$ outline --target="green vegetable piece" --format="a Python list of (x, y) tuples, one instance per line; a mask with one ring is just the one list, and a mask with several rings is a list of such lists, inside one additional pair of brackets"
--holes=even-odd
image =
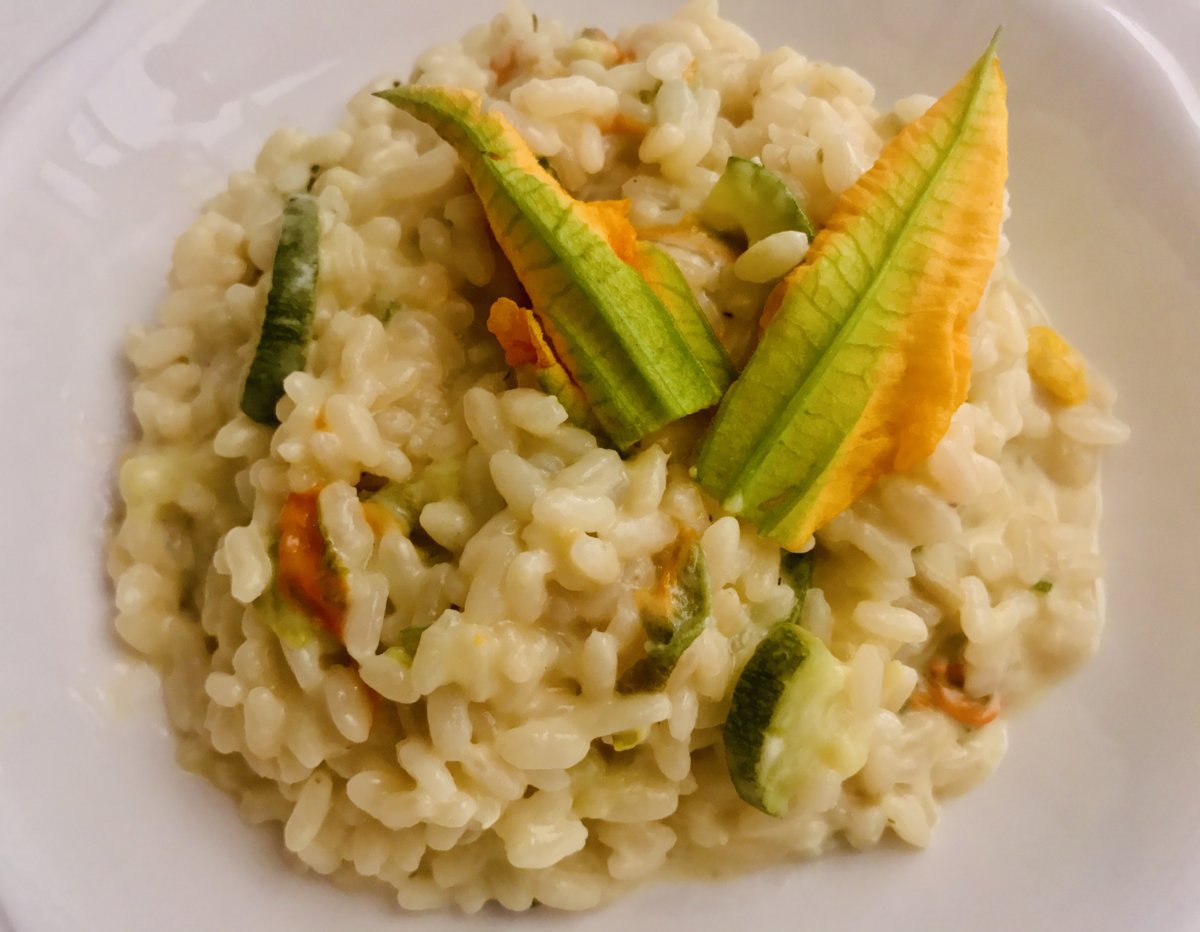
[(273, 585), (254, 602), (258, 618), (277, 636), (281, 643), (290, 648), (297, 649), (302, 647), (320, 634), (320, 630), (311, 617), (300, 608), (282, 597), (274, 584)]
[(761, 533), (792, 550), (802, 550), (814, 532), (860, 497), (880, 476), (910, 468), (930, 456), (966, 396), (970, 378), (969, 316), (978, 305), (995, 264), (1008, 162), (1004, 84), (993, 44), (957, 85), (888, 144), (873, 167), (843, 194), (805, 259), (777, 288), (764, 311), (765, 329), (754, 353), (719, 408), (697, 459), (696, 480), (728, 510), (752, 522)]
[(503, 297), (492, 303), (487, 326), (504, 348), (506, 360), (517, 372), (531, 372), (539, 388), (544, 392), (558, 398), (572, 423), (588, 430), (600, 438), (604, 438), (604, 430), (594, 415), (582, 391), (557, 357), (533, 311), (520, 307), (510, 299)]
[(401, 631), (398, 636), (398, 643), (386, 649), (384, 655), (397, 661), (406, 666), (410, 666), (418, 649), (422, 635), (430, 626), (426, 625), (408, 628)]
[[(628, 220), (626, 202), (577, 202), (539, 164), (526, 143), (501, 114), (484, 112), (477, 94), (452, 88), (407, 86), (379, 92), (379, 96), (430, 125), (456, 150), (483, 205), (492, 231), (530, 298), (535, 319), (555, 357), (585, 397), (602, 429), (620, 450), (667, 424), (718, 402), (733, 375), (727, 359), (718, 367), (706, 363), (710, 343), (695, 347), (640, 271), (636, 234)], [(529, 341), (509, 327), (492, 327), (510, 356), (533, 361), (533, 351), (518, 352)]]
[(459, 493), (461, 464), (451, 461), (431, 462), (422, 470), (417, 478), (402, 482), (387, 480), (379, 488), (359, 495), (364, 504), (370, 503), (381, 508), (394, 519), (406, 535), (415, 528), (421, 511), (426, 504), (440, 499), (456, 497)]
[(398, 637), (399, 641), (398, 646), (409, 654), (410, 657), (415, 656), (422, 636), (424, 632), (430, 626), (425, 626), (413, 627), (402, 630)]
[(708, 625), (711, 612), (711, 594), (703, 551), (698, 540), (684, 540), (677, 546), (654, 591), (648, 597), (642, 611), (642, 620), (647, 636), (646, 654), (624, 673), (616, 685), (619, 693), (655, 691), (664, 687), (680, 657)]
[(307, 194), (290, 197), (284, 209), (280, 236), (275, 255), (260, 337), (244, 385), (241, 403), (242, 410), (255, 421), (272, 426), (277, 425), (276, 405), (284, 393), (283, 382), (288, 374), (304, 368), (314, 310), (319, 261), (319, 222), (316, 201)]
[(785, 620), (794, 624), (799, 624), (807, 592), (811, 588), (814, 570), (812, 552), (796, 554), (784, 551), (781, 558), (781, 580), (793, 590), (795, 601)]
[(831, 768), (844, 778), (858, 770), (865, 763), (867, 748), (866, 733), (854, 720), (844, 693), (845, 668), (817, 637), (786, 619), (775, 624), (760, 642), (735, 683), (730, 710), (723, 731), (726, 762), (735, 790), (744, 801), (770, 815), (783, 815), (793, 799), (812, 778)]
[(426, 502), (424, 490), (414, 483), (388, 481), (385, 485), (365, 497), (364, 503), (371, 503), (380, 507), (397, 523), (403, 533), (407, 535), (416, 524), (421, 509)]
[(568, 419), (573, 425), (584, 428), (595, 435), (602, 444), (606, 435), (603, 428), (595, 417), (578, 387), (561, 367), (538, 370), (536, 380), (539, 388), (545, 393), (557, 397), (568, 415)]
[(728, 356), (712, 329), (690, 286), (675, 262), (667, 252), (650, 242), (638, 242), (638, 266), (645, 280), (671, 316), (694, 354), (713, 380), (727, 384), (733, 370)]
[(797, 231), (805, 233), (811, 242), (815, 235), (812, 223), (792, 192), (781, 178), (757, 162), (737, 156), (730, 156), (722, 174), (700, 207), (699, 216), (702, 222), (717, 233), (743, 237), (749, 245), (781, 231)]
[(1044, 579), (1037, 582), (1031, 586), (1032, 590), (1040, 594), (1048, 594), (1053, 588), (1053, 582), (1049, 580)]

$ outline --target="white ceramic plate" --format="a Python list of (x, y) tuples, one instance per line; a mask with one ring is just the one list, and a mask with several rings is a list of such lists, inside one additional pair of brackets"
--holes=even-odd
[[(377, 72), (404, 74), (417, 50), (496, 10), (492, 0), (349, 0), (345, 3), (217, 0), (73, 0), (40, 5), (0, 2), (0, 384), (3, 618), (0, 622), (0, 918), (19, 930), (385, 929), (430, 929), (505, 920), (503, 915), (399, 917), (385, 899), (351, 897), (284, 868), (271, 832), (245, 827), (221, 793), (176, 768), (152, 677), (123, 659), (111, 634), (102, 555), (114, 461), (129, 428), (120, 335), (129, 322), (149, 319), (164, 281), (173, 239), (231, 169), (247, 165), (270, 130), (289, 123), (317, 130), (333, 125), (341, 102)], [(809, 54), (851, 64), (877, 82), (883, 99), (947, 87), (1001, 22), (1011, 97), (1013, 253), (1023, 278), (1040, 294), (1056, 321), (1123, 390), (1118, 412), (1133, 424), (1134, 440), (1112, 458), (1106, 476), (1109, 628), (1097, 661), (1012, 726), (1012, 751), (993, 780), (949, 806), (930, 850), (834, 856), (721, 884), (651, 886), (601, 912), (576, 918), (533, 914), (522, 921), (555, 929), (789, 927), (820, 929), (1200, 929), (1200, 566), (1200, 429), (1200, 107), (1194, 51), (1200, 47), (1200, 8), (1176, 0), (1100, 2), (913, 0), (727, 0), (725, 10), (766, 43), (791, 42)], [(668, 0), (546, 1), (541, 12), (612, 27), (670, 9)]]

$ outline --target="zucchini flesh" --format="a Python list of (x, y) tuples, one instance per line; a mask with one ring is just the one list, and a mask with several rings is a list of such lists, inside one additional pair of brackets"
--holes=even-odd
[(793, 798), (816, 776), (830, 768), (844, 777), (858, 770), (865, 761), (866, 741), (849, 708), (844, 689), (846, 669), (813, 634), (787, 620), (777, 622), (762, 639), (737, 680), (724, 730), (725, 759), (735, 790), (744, 801), (772, 816), (784, 815)]
[(757, 162), (736, 156), (728, 158), (726, 167), (700, 208), (700, 219), (718, 234), (742, 236), (750, 246), (766, 237), (782, 231), (797, 231), (805, 233), (811, 242), (815, 234), (812, 224), (793, 193), (778, 176)]

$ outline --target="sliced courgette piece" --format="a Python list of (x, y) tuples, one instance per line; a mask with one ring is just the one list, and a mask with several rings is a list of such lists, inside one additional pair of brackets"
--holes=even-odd
[(735, 684), (730, 711), (723, 729), (726, 763), (736, 792), (744, 801), (772, 816), (784, 815), (792, 800), (812, 778), (830, 768), (845, 777), (859, 769), (865, 761), (866, 737), (854, 719), (845, 696), (846, 669), (814, 635), (787, 620), (777, 622), (758, 645)]
[(749, 246), (775, 233), (791, 230), (805, 233), (811, 242), (815, 232), (811, 222), (794, 195), (781, 178), (757, 162), (731, 155), (722, 174), (702, 204), (699, 212), (700, 220), (717, 233), (744, 237)]
[(272, 426), (277, 425), (276, 405), (284, 393), (283, 383), (288, 374), (304, 368), (314, 312), (319, 262), (319, 221), (316, 200), (307, 194), (290, 197), (284, 210), (280, 237), (276, 251), (260, 336), (243, 389), (241, 408), (253, 421)]

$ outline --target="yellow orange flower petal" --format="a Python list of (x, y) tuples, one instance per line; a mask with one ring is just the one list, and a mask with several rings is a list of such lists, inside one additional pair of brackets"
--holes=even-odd
[(1029, 329), (1027, 362), (1031, 378), (1059, 403), (1065, 406), (1077, 405), (1087, 400), (1089, 391), (1086, 374), (1086, 364), (1081, 354), (1053, 329), (1046, 326), (1036, 326)]
[(805, 258), (767, 303), (771, 318), (748, 365), (723, 402), (701, 452), (696, 473), (701, 484), (731, 511), (743, 515), (787, 548), (802, 548), (814, 531), (860, 496), (880, 475), (912, 466), (931, 453), (967, 392), (971, 367), (966, 322), (981, 298), (995, 260), (1007, 167), (1005, 89), (993, 44), (969, 72), (921, 118), (904, 129), (887, 146), (877, 161), (842, 197)]
[(675, 316), (637, 270), (638, 241), (628, 217), (627, 201), (585, 203), (574, 199), (544, 167), (504, 115), (484, 110), (479, 96), (466, 90), (416, 85), (390, 89), (378, 95), (432, 126), (457, 152), (482, 204), (493, 234), (527, 293), (544, 337), (609, 438), (622, 450), (665, 424), (718, 403), (734, 372), (702, 314), (695, 327), (681, 331)]

